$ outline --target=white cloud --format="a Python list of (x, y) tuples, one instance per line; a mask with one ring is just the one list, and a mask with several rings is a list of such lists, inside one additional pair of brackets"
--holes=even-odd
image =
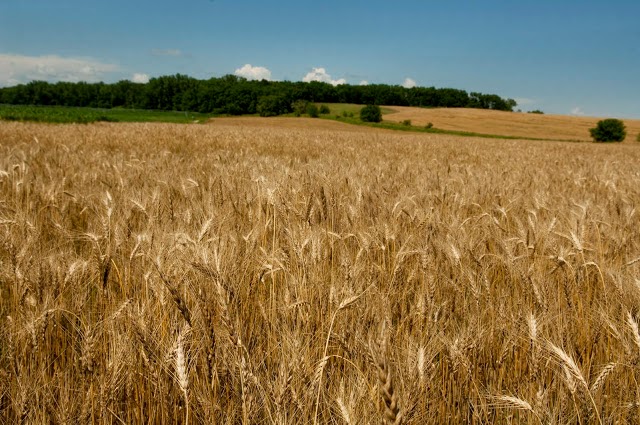
[(363, 80), (361, 81), (360, 81), (359, 85), (364, 86), (369, 85), (369, 82), (367, 80)]
[(234, 73), (237, 76), (243, 77), (249, 80), (271, 80), (271, 71), (265, 67), (257, 66), (253, 66), (250, 64), (246, 64), (240, 68), (236, 69)]
[(522, 106), (531, 105), (537, 103), (537, 101), (533, 99), (521, 97), (516, 97), (513, 99), (517, 102), (518, 106)]
[(342, 78), (335, 80), (326, 72), (325, 68), (319, 67), (321, 68), (313, 68), (313, 70), (305, 75), (301, 81), (306, 82), (316, 81), (323, 82), (331, 84), (335, 86), (347, 83), (346, 79)]
[(104, 75), (119, 70), (119, 65), (105, 63), (89, 58), (66, 58), (55, 55), (31, 56), (8, 54), (0, 54), (0, 85), (13, 85), (34, 80), (75, 82), (80, 81), (94, 82), (102, 80)]
[(181, 50), (177, 49), (152, 49), (151, 53), (155, 56), (169, 56), (176, 57), (183, 56), (183, 52)]
[(404, 82), (403, 82), (402, 86), (406, 88), (411, 88), (416, 87), (417, 84), (416, 81), (410, 78), (405, 78)]
[(571, 112), (572, 115), (576, 115), (581, 116), (586, 114), (584, 112), (579, 106), (572, 109)]
[(144, 73), (134, 73), (131, 79), (132, 82), (136, 83), (140, 83), (145, 84), (143, 83), (148, 83), (150, 78), (148, 74)]

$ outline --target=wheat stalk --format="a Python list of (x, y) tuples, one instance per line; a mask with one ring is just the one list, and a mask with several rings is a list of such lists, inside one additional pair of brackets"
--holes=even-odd
[(315, 403), (314, 424), (317, 423), (318, 412), (320, 400), (320, 396), (322, 388), (323, 372), (328, 359), (327, 354), (332, 331), (337, 315), (340, 311), (346, 309), (354, 304), (371, 286), (370, 286), (359, 294), (354, 296), (349, 297), (342, 301), (332, 316), (329, 327), (321, 361), (317, 365), (314, 382), (317, 382), (318, 389)]

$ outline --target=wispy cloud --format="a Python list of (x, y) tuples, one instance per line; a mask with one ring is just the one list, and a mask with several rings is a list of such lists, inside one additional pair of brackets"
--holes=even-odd
[(145, 84), (143, 83), (148, 83), (150, 78), (148, 74), (144, 73), (134, 73), (131, 78), (131, 81), (135, 83), (140, 83)]
[(335, 86), (347, 83), (346, 79), (342, 78), (336, 80), (332, 78), (330, 74), (327, 73), (325, 68), (321, 67), (317, 68), (313, 68), (311, 72), (307, 73), (303, 78), (302, 81), (305, 82), (317, 81), (331, 84)]
[(152, 49), (151, 51), (152, 55), (157, 56), (163, 56), (178, 57), (183, 56), (183, 52), (181, 50), (177, 49)]
[(572, 109), (571, 112), (572, 115), (581, 116), (585, 115), (585, 112), (580, 108), (582, 107), (577, 106)]
[(522, 97), (516, 97), (513, 99), (517, 102), (518, 106), (523, 106), (535, 104), (537, 103), (537, 101), (533, 99)]
[(240, 68), (236, 69), (234, 73), (237, 76), (243, 77), (249, 80), (271, 80), (271, 72), (268, 68), (259, 66), (253, 66), (250, 64), (246, 64)]
[(102, 80), (105, 75), (120, 70), (119, 65), (106, 63), (90, 58), (73, 58), (54, 55), (30, 56), (11, 54), (0, 54), (0, 85), (13, 85), (28, 82), (34, 80), (75, 82), (80, 81), (94, 82)]
[(404, 82), (403, 82), (402, 86), (406, 88), (412, 88), (417, 86), (417, 84), (415, 80), (411, 78), (405, 78)]

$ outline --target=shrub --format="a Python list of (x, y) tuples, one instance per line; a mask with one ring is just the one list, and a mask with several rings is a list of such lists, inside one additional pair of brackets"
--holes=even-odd
[(590, 133), (595, 142), (622, 142), (626, 136), (625, 124), (621, 120), (615, 119), (606, 119), (598, 122), (595, 128), (590, 129)]
[(331, 113), (330, 108), (326, 105), (321, 105), (319, 110), (320, 114), (326, 115)]
[(544, 114), (544, 112), (540, 110), (537, 109), (537, 110), (528, 111), (528, 113), (533, 114)]
[(640, 133), (639, 133), (636, 139), (637, 142), (640, 142)]
[(105, 115), (100, 115), (95, 118), (95, 121), (110, 122), (118, 122), (118, 119)]
[[(299, 117), (304, 114), (308, 114), (311, 118), (317, 118), (322, 111), (322, 107), (319, 109), (317, 105), (306, 100), (297, 100), (292, 103), (291, 107), (295, 116)], [(328, 109), (324, 104), (323, 106)]]
[(306, 111), (310, 117), (315, 118), (317, 118), (319, 115), (319, 111), (318, 107), (314, 104), (313, 103), (309, 103)]
[(409, 119), (407, 119), (402, 122), (402, 124), (405, 126), (410, 126), (412, 125), (412, 121)]
[(360, 119), (364, 122), (373, 122), (377, 123), (382, 121), (382, 113), (380, 107), (376, 105), (367, 105), (361, 109), (360, 114)]
[(431, 129), (433, 127), (433, 123), (431, 122), (430, 122), (426, 125), (425, 126), (426, 129)]
[(297, 117), (301, 116), (303, 114), (307, 113), (307, 109), (309, 104), (309, 102), (305, 100), (297, 100), (292, 104), (292, 108), (295, 115)]
[(290, 105), (285, 97), (274, 95), (259, 97), (258, 101), (257, 108), (256, 108), (259, 115), (265, 117), (281, 115), (290, 111)]

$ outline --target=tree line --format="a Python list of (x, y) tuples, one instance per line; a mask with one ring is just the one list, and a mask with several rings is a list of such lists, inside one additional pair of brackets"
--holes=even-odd
[(299, 100), (311, 102), (367, 104), (399, 106), (445, 107), (464, 107), (512, 111), (517, 103), (512, 99), (504, 99), (494, 94), (485, 94), (450, 88), (421, 87), (407, 88), (395, 85), (378, 84), (362, 85), (333, 85), (321, 82), (254, 81), (232, 75), (201, 80), (184, 75), (178, 74), (153, 78), (143, 84), (124, 80), (114, 83), (60, 82), (54, 83), (35, 81), (10, 87), (0, 88), (0, 103), (7, 104), (92, 107), (97, 108), (123, 108), (186, 111), (231, 115), (252, 114), (259, 112), (261, 104), (276, 103), (280, 113), (290, 112), (294, 102)]

